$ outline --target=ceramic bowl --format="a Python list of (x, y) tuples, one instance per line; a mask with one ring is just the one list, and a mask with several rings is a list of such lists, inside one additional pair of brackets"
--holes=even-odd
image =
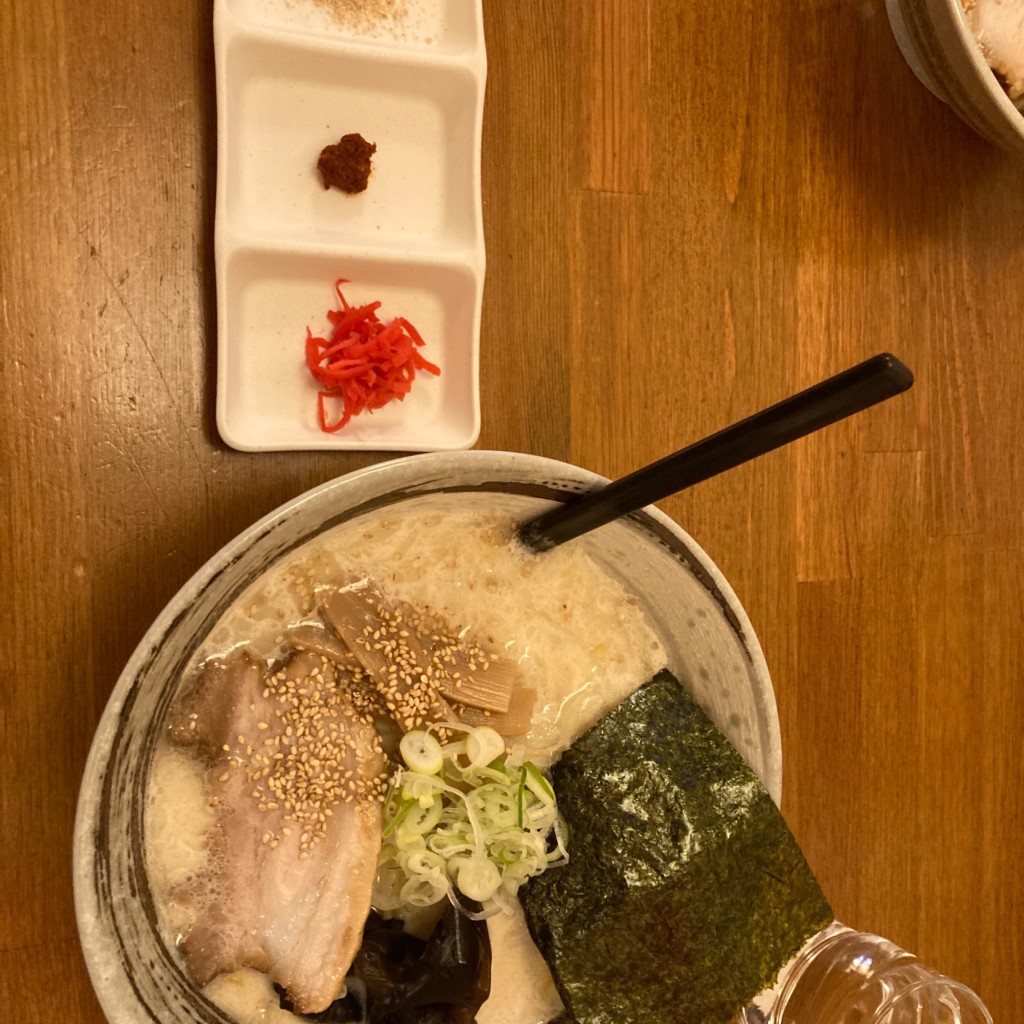
[(1024, 153), (1024, 115), (1009, 98), (996, 76), (990, 68), (972, 30), (960, 0), (886, 0), (887, 10), (895, 38), (906, 60), (921, 82), (935, 95), (946, 103), (969, 125), (984, 137), (1007, 150)]
[[(256, 523), (217, 553), (174, 597), (141, 641), (116, 684), (97, 731), (81, 786), (74, 842), (74, 876), (77, 917), (82, 945), (97, 994), (111, 1024), (192, 1024), (229, 1020), (191, 985), (176, 954), (161, 938), (145, 868), (145, 805), (149, 766), (181, 673), (232, 600), (270, 566), (325, 530), (361, 514), (435, 493), (480, 492), (520, 496), (537, 510), (604, 483), (602, 478), (573, 466), (523, 454), (465, 451), (414, 456), (389, 462), (331, 481), (292, 500)], [(667, 650), (670, 665), (763, 780), (777, 803), (781, 792), (781, 748), (775, 700), (764, 658), (747, 616), (725, 578), (692, 538), (656, 508), (649, 508), (576, 540), (642, 600)]]

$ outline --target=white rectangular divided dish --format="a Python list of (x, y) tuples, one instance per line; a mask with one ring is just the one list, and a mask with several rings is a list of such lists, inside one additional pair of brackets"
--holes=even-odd
[[(218, 99), (218, 160), (216, 234), (218, 310), (217, 425), (226, 443), (243, 450), (350, 449), (417, 451), (468, 448), (479, 434), (478, 347), (485, 263), (480, 195), (480, 142), (486, 66), (480, 0), (401, 0), (401, 16), (385, 19), (371, 14), (374, 5), (313, 0), (216, 0), (214, 16)], [(303, 362), (306, 331), (328, 332), (327, 310), (339, 308), (333, 285), (339, 278), (350, 303), (381, 300), (380, 319), (407, 318), (425, 339), (424, 357), (442, 368), (440, 378), (420, 371), (406, 400), (357, 416), (336, 434), (323, 433), (317, 422), (317, 383)], [(322, 148), (355, 131), (377, 146), (367, 189), (355, 196), (324, 188), (315, 165)]]

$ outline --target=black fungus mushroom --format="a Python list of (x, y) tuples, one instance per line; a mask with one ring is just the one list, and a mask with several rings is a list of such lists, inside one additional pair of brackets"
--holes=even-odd
[[(347, 994), (319, 1014), (306, 1015), (304, 1019), (321, 1024), (471, 1024), (490, 991), (491, 954), (485, 921), (474, 921), (449, 905), (427, 941), (404, 932), (399, 921), (387, 920), (372, 912), (365, 925), (362, 942), (346, 980)], [(286, 998), (281, 996), (282, 1008), (291, 1009)]]

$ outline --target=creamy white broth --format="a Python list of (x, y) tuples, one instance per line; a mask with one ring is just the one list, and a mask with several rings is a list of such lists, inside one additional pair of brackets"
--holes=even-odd
[[(588, 556), (586, 538), (536, 558), (510, 543), (514, 512), (494, 510), (494, 496), (458, 495), (417, 499), (343, 524), (309, 544), (246, 591), (212, 631), (196, 662), (245, 646), (261, 659), (278, 654), (286, 627), (308, 620), (314, 612), (314, 586), (357, 575), (374, 579), (389, 598), (432, 610), (519, 665), (523, 684), (538, 691), (531, 727), (525, 736), (515, 739), (537, 763), (548, 764), (599, 718), (665, 664), (665, 651), (648, 623), (639, 601)], [(172, 943), (188, 920), (166, 897), (186, 873), (199, 873), (209, 817), (201, 789), (189, 775), (186, 755), (165, 749), (155, 758), (147, 830), (148, 865), (166, 936)], [(479, 1024), (542, 1024), (562, 1008), (546, 967), (530, 941), (522, 915), (492, 922), (492, 995), (478, 1015)], [(212, 982), (205, 994), (243, 1024), (293, 1018), (273, 1006), (273, 989), (247, 970)], [(165, 802), (173, 792), (173, 813)]]

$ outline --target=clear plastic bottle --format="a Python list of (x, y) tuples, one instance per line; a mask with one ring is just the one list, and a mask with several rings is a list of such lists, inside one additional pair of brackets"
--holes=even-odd
[(765, 1024), (992, 1024), (992, 1017), (978, 996), (969, 988), (925, 966), (916, 957), (880, 936), (853, 930), (836, 923), (810, 940), (784, 971)]

